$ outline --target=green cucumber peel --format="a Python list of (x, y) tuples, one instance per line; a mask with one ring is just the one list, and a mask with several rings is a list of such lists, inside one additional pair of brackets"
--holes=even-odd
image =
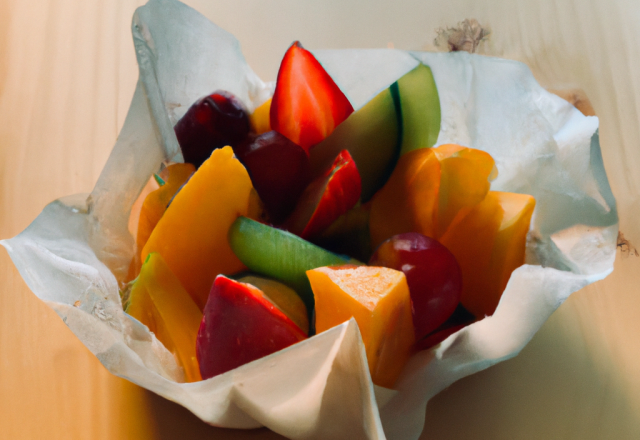
[(400, 129), (399, 140), (401, 147), (400, 156), (416, 149), (433, 147), (437, 141), (440, 130), (441, 120), (441, 110), (439, 97), (432, 71), (428, 66), (421, 64), (402, 77), (390, 87), (396, 109), (399, 113), (399, 125)]
[(295, 290), (302, 299), (310, 313), (313, 309), (314, 298), (309, 281), (306, 275), (306, 271), (320, 267), (362, 263), (335, 254), (313, 244), (289, 232), (271, 227), (245, 217), (239, 217), (232, 225), (229, 232), (229, 243), (236, 256), (253, 272), (269, 277), (282, 282)]

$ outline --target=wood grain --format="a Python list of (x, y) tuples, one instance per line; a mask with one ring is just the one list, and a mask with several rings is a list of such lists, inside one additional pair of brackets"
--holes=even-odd
[[(434, 29), (473, 17), (491, 26), (492, 36), (484, 51), (527, 62), (545, 87), (560, 89), (579, 87), (585, 91), (601, 121), (603, 156), (618, 203), (621, 229), (631, 244), (640, 246), (640, 135), (638, 125), (640, 58), (638, 52), (640, 7), (632, 1), (564, 0), (560, 1), (454, 0), (447, 2), (407, 0), (392, 3), (364, 0), (330, 0), (218, 1), (196, 0), (187, 2), (238, 37), (252, 66), (266, 80), (274, 79), (280, 57), (292, 40), (299, 39), (309, 48), (368, 47), (427, 48), (433, 43)], [(11, 237), (25, 228), (49, 201), (68, 194), (91, 191), (122, 125), (138, 75), (128, 26), (139, 0), (0, 0), (0, 238)], [(640, 438), (640, 290), (640, 257), (620, 254), (612, 276), (577, 293), (562, 306), (518, 357), (455, 384), (429, 403), (424, 439), (563, 439)], [(209, 427), (182, 408), (108, 373), (47, 306), (34, 298), (2, 249), (0, 259), (0, 439), (116, 439), (282, 438), (268, 430), (236, 431)]]

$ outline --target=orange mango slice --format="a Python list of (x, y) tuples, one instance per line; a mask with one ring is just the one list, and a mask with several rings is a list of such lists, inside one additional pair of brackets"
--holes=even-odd
[(394, 235), (407, 232), (419, 232), (428, 236), (435, 237), (435, 218), (437, 206), (440, 175), (440, 164), (432, 149), (424, 148), (411, 151), (401, 156), (391, 176), (385, 185), (373, 196), (370, 213), (370, 225), (371, 245), (374, 250), (379, 244)]
[(227, 237), (230, 226), (240, 216), (257, 215), (255, 204), (259, 201), (252, 192), (253, 188), (248, 173), (242, 164), (235, 158), (231, 146), (213, 151), (209, 159), (205, 161), (177, 195), (156, 226), (143, 249), (141, 256), (142, 261), (152, 252), (159, 252), (201, 310), (206, 303), (213, 281), (218, 274), (234, 274), (246, 268), (231, 250)]
[(451, 226), (441, 241), (455, 256), (461, 268), (463, 278), (462, 305), (479, 318), (493, 314), (512, 272), (524, 263), (525, 256), (526, 238), (535, 204), (535, 199), (529, 195), (504, 192), (490, 191), (482, 202), (477, 205), (463, 218)]
[(164, 170), (166, 175), (168, 176), (164, 185), (148, 194), (143, 202), (138, 223), (136, 239), (137, 257), (134, 264), (136, 264), (135, 273), (139, 273), (141, 262), (140, 257), (141, 253), (153, 230), (164, 213), (171, 199), (191, 175), (195, 172), (195, 168), (192, 164), (186, 163), (176, 163), (170, 165)]
[(133, 285), (130, 295), (130, 301), (126, 311), (148, 327), (164, 345), (168, 350), (174, 354), (184, 369), (186, 381), (193, 382), (201, 380), (200, 370), (196, 356), (196, 339), (202, 317), (202, 313), (159, 254), (151, 253), (146, 261), (142, 266), (139, 276)]
[(383, 387), (392, 387), (410, 356), (415, 339), (412, 319), (410, 298), (405, 276), (402, 272), (386, 268), (348, 265), (350, 266), (323, 267), (307, 271), (315, 299), (316, 329), (318, 333), (340, 324), (354, 317), (359, 327), (365, 347), (369, 366), (373, 382)]
[(269, 98), (268, 100), (256, 108), (252, 114), (249, 117), (251, 129), (259, 135), (271, 131), (270, 118), (270, 110), (271, 106), (272, 98)]
[(457, 216), (463, 216), (475, 205), (484, 199), (490, 187), (489, 179), (496, 176), (494, 161), (489, 154), (480, 150), (448, 144), (435, 148), (414, 150), (402, 155), (388, 182), (373, 198), (370, 217), (370, 229), (372, 244), (374, 249), (383, 241), (394, 235), (407, 232), (418, 232), (436, 239), (442, 236)]

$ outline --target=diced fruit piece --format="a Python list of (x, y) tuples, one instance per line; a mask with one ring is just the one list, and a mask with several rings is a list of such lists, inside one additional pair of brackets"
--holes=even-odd
[(207, 379), (226, 372), (290, 346), (307, 338), (302, 330), (281, 311), (258, 289), (250, 285), (241, 283), (219, 275), (213, 284), (197, 336), (196, 350), (202, 378)]
[(535, 203), (535, 199), (530, 195), (490, 191), (482, 202), (478, 204), (464, 217), (451, 225), (440, 241), (454, 254), (460, 265), (464, 282), (461, 303), (478, 318), (493, 314), (513, 270), (524, 264), (526, 239)]
[(311, 147), (325, 139), (333, 130), (353, 112), (353, 108), (346, 97), (321, 65), (310, 52), (305, 50), (297, 40), (286, 52), (279, 69), (275, 90), (270, 109), (270, 122), (271, 127), (308, 151)]
[(168, 177), (164, 185), (152, 192), (146, 197), (141, 210), (138, 226), (136, 240), (137, 251), (136, 254), (139, 259), (141, 253), (153, 230), (163, 215), (170, 201), (182, 186), (195, 171), (195, 167), (189, 163), (177, 163), (168, 166), (166, 169)]
[(403, 156), (399, 160), (393, 173), (383, 188), (373, 197), (370, 215), (370, 223), (371, 243), (373, 248), (377, 248), (382, 242), (396, 234), (415, 231), (435, 238), (435, 218), (437, 214), (439, 181), (440, 181), (440, 164), (432, 149), (419, 149)]
[(401, 155), (415, 149), (432, 147), (437, 141), (440, 129), (441, 119), (440, 103), (437, 89), (433, 75), (430, 68), (422, 64), (405, 75), (397, 81), (397, 88), (391, 87), (392, 93), (397, 93), (400, 104), (402, 124), (402, 132)]
[(158, 253), (150, 253), (146, 262), (142, 266), (140, 273), (131, 290), (129, 303), (126, 312), (147, 326), (164, 345), (167, 349), (175, 355), (184, 369), (187, 382), (193, 382), (201, 380), (200, 371), (196, 356), (195, 343), (202, 317), (202, 313), (162, 258)]
[(307, 272), (316, 301), (316, 332), (321, 332), (340, 324), (354, 317), (359, 327), (365, 347), (372, 380), (379, 386), (392, 387), (410, 356), (415, 341), (411, 313), (411, 301), (404, 273), (387, 268), (359, 266), (361, 267), (347, 266), (349, 267), (321, 267)]
[(382, 266), (401, 271), (405, 274), (411, 295), (413, 320), (416, 339), (419, 340), (435, 330), (447, 320), (459, 304), (462, 287), (462, 278), (460, 268), (453, 254), (444, 246), (434, 239), (415, 232), (410, 232), (393, 236), (379, 246), (368, 263), (373, 266)]
[(464, 216), (471, 208), (484, 199), (490, 187), (489, 180), (495, 177), (496, 173), (493, 160), (489, 154), (480, 150), (447, 144), (435, 148), (414, 150), (401, 157), (389, 181), (376, 195), (373, 200), (371, 214), (371, 228), (372, 244), (375, 246), (393, 235), (413, 231), (438, 239), (444, 234), (455, 219)]
[(213, 150), (228, 145), (236, 145), (246, 137), (250, 129), (249, 118), (243, 104), (230, 92), (218, 90), (210, 95), (202, 98), (192, 105), (184, 116), (176, 123), (174, 130), (182, 151), (185, 162), (191, 163), (198, 167), (210, 156)]
[(270, 111), (272, 99), (273, 98), (269, 98), (268, 100), (256, 108), (249, 118), (250, 118), (251, 129), (258, 135), (271, 131), (270, 118)]
[(309, 323), (307, 310), (300, 296), (292, 289), (280, 282), (259, 276), (251, 275), (247, 275), (238, 279), (237, 281), (255, 286), (263, 292), (273, 304), (277, 306), (288, 317), (308, 336), (309, 331)]
[(257, 200), (251, 194), (253, 189), (246, 169), (233, 155), (232, 147), (225, 147), (214, 151), (177, 195), (156, 226), (142, 252), (143, 261), (150, 252), (160, 253), (199, 307), (203, 309), (214, 279), (220, 273), (231, 274), (245, 269), (242, 262), (236, 257), (228, 243), (229, 228), (237, 217), (246, 215), (255, 208), (249, 205)]
[(349, 255), (362, 261), (368, 261), (372, 253), (369, 230), (369, 221), (370, 203), (358, 205), (343, 215), (330, 226), (318, 237), (314, 239), (314, 243), (324, 248), (336, 253)]
[(287, 230), (304, 238), (317, 236), (342, 215), (355, 206), (360, 197), (361, 189), (361, 179), (355, 163), (347, 150), (342, 150), (326, 173), (310, 183), (302, 194), (294, 211), (286, 223)]
[(310, 182), (309, 159), (307, 151), (276, 131), (270, 131), (247, 141), (234, 149), (237, 157), (246, 167), (250, 175), (253, 185), (260, 196), (271, 219), (275, 223), (281, 223), (293, 210), (299, 197)]
[(399, 115), (396, 111), (393, 99), (389, 87), (380, 93), (360, 109), (354, 112), (325, 139), (310, 151), (310, 158), (313, 176), (318, 176), (329, 167), (336, 156), (343, 149), (348, 149), (358, 168), (362, 179), (362, 201), (368, 201), (377, 190), (381, 188), (391, 174), (399, 156), (399, 140), (398, 119)]
[(441, 237), (457, 216), (461, 217), (467, 214), (473, 206), (482, 201), (490, 189), (490, 181), (497, 177), (497, 169), (491, 155), (481, 150), (464, 147), (452, 144), (446, 144), (432, 149), (440, 163), (441, 169), (439, 188), (436, 237)]
[(291, 233), (265, 225), (244, 217), (239, 217), (233, 224), (229, 232), (229, 242), (234, 253), (249, 269), (255, 272), (283, 282), (294, 289), (301, 297), (310, 313), (313, 308), (313, 296), (305, 271), (318, 267), (332, 265), (342, 265), (350, 262), (348, 259), (329, 252), (302, 239)]

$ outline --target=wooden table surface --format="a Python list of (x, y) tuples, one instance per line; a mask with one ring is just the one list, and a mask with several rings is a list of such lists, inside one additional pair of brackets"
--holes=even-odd
[[(428, 48), (433, 43), (434, 29), (473, 17), (491, 26), (492, 34), (487, 47), (491, 52), (527, 62), (543, 85), (550, 88), (583, 87), (600, 117), (603, 157), (619, 207), (621, 231), (631, 244), (640, 244), (640, 139), (638, 109), (640, 105), (640, 57), (638, 52), (640, 4), (629, 1), (566, 0), (562, 1), (453, 0), (446, 2), (415, 0), (388, 2), (321, 0), (304, 1), (196, 0), (187, 2), (239, 37), (250, 63), (264, 80), (274, 80), (281, 55), (294, 38), (311, 48), (366, 47)], [(135, 0), (0, 0), (0, 239), (14, 236), (26, 227), (49, 201), (62, 196), (91, 190), (105, 162), (124, 119), (138, 75), (129, 28), (133, 10), (143, 2)], [(424, 439), (640, 439), (640, 258), (626, 247), (618, 256), (613, 275), (576, 293), (561, 307), (519, 356), (455, 384), (429, 402)], [(235, 431), (210, 427), (182, 408), (107, 372), (46, 305), (31, 294), (3, 249), (0, 253), (0, 439), (268, 439), (283, 438), (267, 430)]]

